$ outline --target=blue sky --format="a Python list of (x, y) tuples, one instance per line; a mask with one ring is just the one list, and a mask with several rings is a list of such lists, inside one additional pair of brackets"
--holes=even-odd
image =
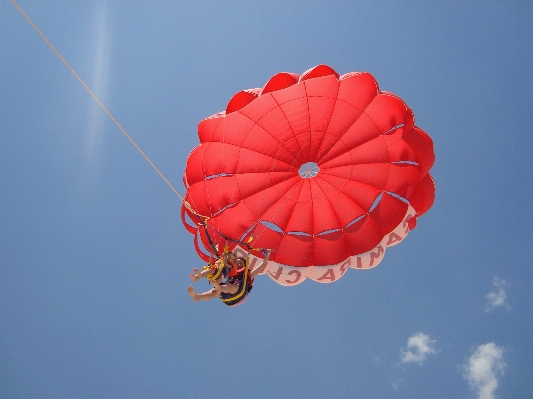
[(437, 186), (436, 203), (402, 244), (390, 249), (379, 267), (365, 272), (351, 271), (340, 281), (328, 285), (307, 281), (293, 288), (281, 287), (266, 277), (258, 278), (246, 305), (229, 310), (218, 301), (195, 303), (186, 295), (190, 267), (202, 265), (179, 218), (180, 202), (10, 2), (0, 0), (0, 262), (0, 397), (5, 398), (202, 398), (227, 394), (236, 398), (378, 398), (529, 398), (533, 389), (533, 279), (531, 239), (533, 88), (533, 6), (528, 2), (306, 2), (19, 1), (24, 10), (175, 187), (183, 193), (181, 180), (187, 155), (198, 142), (196, 128), (200, 120), (225, 108), (227, 102), (236, 91), (261, 86), (278, 71), (301, 73), (318, 64), (328, 64), (340, 73), (367, 71), (374, 75), (382, 89), (399, 95), (415, 111), (416, 123), (434, 139), (436, 162), (432, 170)]

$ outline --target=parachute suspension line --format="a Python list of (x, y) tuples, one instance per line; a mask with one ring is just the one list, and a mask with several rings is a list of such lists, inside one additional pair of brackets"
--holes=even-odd
[(175, 194), (187, 205), (188, 209), (193, 210), (190, 206), (166, 178), (153, 163), (125, 130), (118, 122), (86, 84), (68, 63), (58, 51), (17, 3), (15, 0), (11, 0), (14, 5), (18, 10), (36, 31), (64, 64), (74, 76), (92, 97), (103, 110), (115, 124), (124, 135), (143, 157)]
[[(214, 244), (208, 233), (208, 229), (212, 230), (222, 237), (224, 240), (229, 241), (246, 246), (248, 250), (254, 250), (261, 251), (264, 255), (264, 249), (260, 248), (252, 248), (250, 242), (254, 239), (259, 238), (262, 234), (262, 232), (252, 234), (248, 241), (245, 242), (246, 234), (255, 230), (255, 227), (248, 229), (239, 239), (234, 239), (226, 236), (220, 232), (220, 226), (209, 226), (199, 217), (206, 233), (207, 238), (211, 247), (215, 250)], [(308, 121), (310, 126), (310, 130), (304, 142), (301, 146), (291, 166), (291, 170), (295, 165), (297, 160), (304, 149), (306, 144), (310, 141), (311, 137), (310, 136), (315, 126), (320, 120), (318, 117), (312, 126), (309, 119)], [(225, 143), (226, 129), (226, 118), (221, 118), (218, 123), (222, 123), (221, 129), (222, 131), (222, 143)], [(277, 152), (279, 152), (282, 146), (283, 137), (289, 132), (285, 126), (281, 139), (280, 137), (278, 140), (278, 147)], [(281, 197), (290, 198), (299, 185), (293, 185), (289, 191)], [(212, 196), (210, 191), (207, 189), (207, 198), (209, 206), (211, 207)], [(284, 116), (287, 122), (287, 126), (291, 126), (289, 121), (283, 110), (279, 104), (276, 104)], [(269, 173), (270, 177), (267, 187), (270, 186), (274, 165), (272, 165)], [(327, 106), (327, 102), (324, 102), (320, 112), (320, 116), (324, 113)], [(279, 206), (272, 216), (276, 215), (282, 210), (283, 206)], [(221, 202), (222, 193), (219, 190), (218, 197), (218, 202)], [(253, 225), (256, 226), (260, 223), (261, 215)], [(282, 183), (286, 181), (289, 175), (289, 171), (287, 173), (282, 181)], [(239, 174), (242, 165), (239, 165), (236, 174)], [(205, 172), (204, 157), (202, 159), (202, 166)], [(248, 133), (246, 137), (246, 143), (250, 138)], [(257, 109), (254, 109), (254, 116), (257, 111)], [(222, 155), (224, 161), (225, 152)], [(294, 131), (291, 132), (294, 136)], [(255, 121), (255, 118), (251, 119)], [(239, 158), (241, 155), (239, 152)], [(203, 217), (207, 220), (208, 218)], [(263, 197), (262, 201), (264, 201)]]
[[(280, 151), (283, 146), (282, 144), (285, 138), (285, 134), (289, 135), (292, 134), (296, 139), (296, 135), (285, 112), (282, 108), (277, 100), (273, 96), (274, 101), (275, 101), (277, 106), (284, 117), (286, 122), (281, 136), (279, 139), (279, 143), (278, 147), (276, 151), (276, 157), (274, 162), (271, 167), (269, 174), (269, 180), (268, 184), (270, 185), (270, 181), (272, 180), (272, 176), (275, 162), (278, 160), (277, 157)], [(291, 170), (295, 165), (296, 161), (300, 155), (303, 148), (303, 145), (295, 158), (291, 166)], [(289, 172), (287, 172), (284, 177), (282, 183), (286, 181), (289, 175)], [(267, 209), (269, 209), (273, 205), (272, 200)], [(263, 217), (264, 214), (258, 218), (257, 223), (261, 222), (259, 219)], [(274, 216), (279, 212), (277, 212), (272, 216)], [(263, 207), (263, 201), (261, 205)], [(260, 236), (261, 234), (257, 235)]]
[[(363, 165), (371, 162), (379, 155), (377, 154), (376, 154), (366, 159), (366, 161), (362, 163)], [(389, 147), (391, 147), (395, 145), (402, 140), (402, 137), (399, 137), (391, 143)], [(375, 139), (389, 133), (396, 128), (398, 127), (396, 125), (394, 128), (382, 133), (378, 136), (373, 139)], [(298, 205), (298, 204), (294, 207), (294, 211), (300, 207), (305, 206), (305, 204)], [(292, 196), (292, 191), (294, 190), (294, 186), (293, 189), (284, 197), (286, 198), (290, 197), (291, 194)], [(276, 215), (280, 212), (282, 207), (281, 207), (276, 210), (277, 211), (273, 214)], [(320, 195), (320, 193), (316, 193), (314, 197), (311, 198), (311, 200)], [(346, 178), (351, 173), (347, 171), (345, 176), (343, 177)], [(254, 236), (256, 238), (260, 237), (262, 233), (260, 233)], [(382, 193), (387, 191), (387, 188), (386, 188), (382, 190)], [(325, 107), (325, 104), (321, 111), (321, 113), (324, 111)], [(372, 122), (376, 128), (377, 128), (373, 120)], [(317, 250), (312, 250), (313, 253)], [(304, 144), (308, 143), (307, 142), (307, 138), (306, 141)], [(289, 252), (287, 251), (280, 251), (283, 252)], [(316, 121), (318, 122), (319, 117)], [(278, 251), (280, 250), (275, 249)]]
[(203, 219), (200, 215), (196, 214), (195, 214), (200, 221), (202, 226), (203, 226), (206, 236), (211, 247), (211, 248), (216, 256), (217, 259), (220, 259), (220, 255), (217, 248), (208, 232), (208, 226), (205, 219)]
[[(98, 98), (58, 51), (35, 24), (24, 11), (16, 2), (15, 0), (11, 0), (13, 4), (27, 21), (41, 37), (79, 82), (115, 124), (123, 134), (137, 150), (167, 185), (180, 199), (185, 207), (200, 220), (201, 224), (204, 228), (206, 235), (211, 246), (218, 259), (220, 256), (208, 232), (208, 226), (206, 222), (209, 218), (198, 213), (179, 193), (162, 173), (136, 143)], [(224, 238), (229, 239), (229, 238), (223, 236)]]
[[(222, 143), (224, 144), (222, 148), (222, 165), (226, 165), (225, 159), (226, 151), (225, 152), (226, 146), (225, 147), (226, 139), (226, 116), (219, 121), (219, 124), (222, 123)], [(218, 189), (218, 199), (214, 198), (214, 199), (218, 205), (222, 203), (222, 190)], [(220, 222), (219, 222), (217, 217), (216, 222), (216, 231), (218, 232), (221, 228)], [(211, 197), (208, 191), (208, 196), (209, 196), (208, 200), (211, 208)], [(238, 158), (237, 161), (238, 163)], [(205, 171), (205, 166), (204, 169)]]
[[(313, 125), (311, 126), (310, 120), (308, 120), (310, 129), (309, 128), (309, 133), (306, 138), (304, 143), (300, 147), (300, 149), (291, 166), (291, 168), (295, 166), (296, 161), (302, 152), (305, 146), (311, 138), (311, 133), (316, 125), (320, 120), (322, 118), (318, 117), (315, 121)], [(298, 185), (294, 185), (289, 192), (284, 195), (285, 198), (289, 198), (293, 193)], [(319, 115), (320, 116), (324, 113), (328, 102), (324, 102)], [(273, 216), (277, 215), (282, 209), (283, 205), (280, 205), (274, 213)], [(283, 111), (279, 104), (277, 104), (280, 109), (285, 117), (289, 126), (290, 126), (289, 120)], [(261, 217), (265, 214), (261, 215), (255, 225), (259, 224)], [(259, 237), (263, 234), (261, 232), (254, 237)], [(283, 181), (284, 182), (288, 176), (288, 172)], [(279, 148), (278, 146), (278, 152), (281, 145), (281, 139)], [(310, 115), (308, 111), (308, 116), (310, 119)], [(296, 205), (295, 208), (296, 210), (298, 205)], [(263, 232), (265, 231), (263, 226)], [(305, 204), (299, 205), (304, 206)]]
[[(293, 187), (290, 191), (283, 196), (288, 199), (293, 193), (296, 187)], [(364, 164), (370, 163), (377, 155), (375, 155), (365, 160)], [(306, 140), (300, 149), (300, 151), (297, 156), (298, 157), (303, 149), (303, 148), (310, 138), (309, 135)], [(282, 209), (282, 207), (280, 207), (274, 212), (274, 216), (278, 214)], [(324, 112), (327, 105), (325, 102), (321, 110), (321, 114)], [(297, 203), (294, 210), (298, 209), (300, 207), (306, 205), (302, 203), (299, 207)], [(397, 142), (401, 140), (401, 138), (396, 139), (391, 145), (393, 145)], [(262, 232), (255, 235), (255, 239), (261, 236)], [(346, 179), (351, 172), (346, 172)], [(321, 118), (316, 118), (315, 125), (320, 119)], [(313, 125), (310, 129), (310, 132), (313, 131)], [(317, 196), (321, 195), (318, 192), (316, 195)], [(317, 251), (314, 248), (312, 251), (313, 252)], [(256, 223), (256, 226), (259, 222), (259, 219)], [(288, 252), (286, 251), (280, 251), (281, 252)], [(280, 249), (276, 249), (277, 252)], [(310, 199), (312, 200), (314, 198), (314, 197)], [(384, 134), (386, 133), (381, 133)], [(285, 181), (286, 177), (284, 180)]]
[[(261, 248), (253, 248), (250, 244), (251, 240), (260, 237), (252, 235), (246, 242), (246, 233), (248, 233), (254, 229), (249, 229), (238, 239), (234, 239), (226, 236), (220, 232), (221, 227), (219, 223), (218, 219), (213, 219), (217, 221), (217, 226), (210, 226), (205, 223), (204, 228), (207, 234), (207, 229), (211, 229), (219, 235), (225, 240), (246, 246), (248, 250), (253, 250), (260, 251), (264, 254), (265, 250)], [(220, 118), (217, 124), (216, 130), (220, 127), (222, 134), (222, 143), (226, 142), (225, 140), (227, 131), (226, 126), (226, 118)], [(208, 190), (206, 190), (207, 200), (210, 208), (212, 208), (212, 200), (215, 200), (216, 193), (212, 193)], [(238, 163), (238, 168), (235, 174), (239, 174), (241, 170), (242, 164), (245, 155), (239, 152), (239, 156), (242, 160), (242, 162)], [(222, 193), (219, 189), (218, 198), (218, 203), (221, 203)], [(277, 152), (279, 152), (282, 146), (282, 140), (280, 138)], [(294, 161), (292, 167), (294, 165), (303, 148), (300, 148), (300, 150)], [(206, 170), (204, 160), (202, 156), (202, 167), (204, 171)], [(248, 133), (246, 136), (246, 143), (251, 139)], [(271, 176), (275, 165), (273, 164), (269, 173)], [(254, 109), (254, 116), (250, 119), (255, 120), (255, 114), (258, 110)], [(224, 161), (225, 152), (222, 153), (223, 165)], [(284, 182), (287, 178), (289, 174), (287, 173), (283, 181)], [(250, 129), (249, 133), (256, 124), (256, 122)], [(290, 126), (288, 119), (286, 123)], [(292, 187), (291, 192), (296, 188)], [(259, 223), (259, 219), (258, 219), (255, 224)], [(269, 185), (270, 183), (271, 177), (269, 179)], [(206, 216), (202, 216), (207, 220)], [(207, 236), (209, 241), (210, 236)], [(213, 246), (213, 245), (210, 241), (210, 245)], [(283, 134), (285, 134), (286, 127)], [(218, 124), (222, 124), (222, 126), (218, 125)], [(308, 138), (306, 140), (307, 143)]]
[[(378, 155), (379, 154), (376, 154), (370, 157), (364, 162), (361, 164), (363, 165), (367, 164), (373, 161)], [(390, 144), (389, 148), (395, 145), (402, 140), (402, 137), (399, 137), (391, 143)], [(388, 133), (393, 129), (388, 130), (390, 131), (383, 132), (378, 136), (375, 139), (384, 135)], [(291, 251), (286, 250), (284, 251), (279, 251), (279, 249), (277, 249), (278, 252), (282, 252), (286, 253)], [(387, 188), (386, 188), (382, 190), (382, 193), (387, 191)], [(316, 252), (318, 250), (313, 249), (312, 252)], [(377, 129), (377, 127), (374, 122), (375, 121), (372, 121), (376, 127)], [(349, 171), (345, 174), (349, 175)], [(317, 192), (316, 196), (320, 195)], [(296, 209), (298, 208), (298, 204), (295, 208)], [(304, 206), (304, 204), (303, 204), (299, 206)], [(312, 199), (314, 198), (313, 196)]]
[[(307, 136), (303, 144), (300, 148), (298, 153), (294, 159), (293, 164), (292, 162), (291, 169), (295, 166), (296, 161), (310, 138), (311, 137)], [(299, 185), (295, 184), (281, 197), (288, 198), (292, 195)], [(263, 225), (263, 231), (252, 235), (251, 238), (258, 238), (262, 235), (265, 230)], [(264, 215), (271, 208), (269, 207), (257, 220), (255, 223), (256, 227), (260, 222), (260, 220)], [(277, 209), (272, 216), (276, 216), (282, 209), (284, 205), (280, 205)], [(281, 137), (279, 141), (278, 152), (283, 144), (281, 144), (283, 136), (285, 135), (285, 129), (284, 129), (282, 138)], [(288, 171), (282, 181), (282, 183), (286, 181), (289, 175)], [(287, 122), (290, 126), (288, 118), (286, 118)], [(276, 247), (273, 251), (279, 251)], [(262, 253), (263, 253), (263, 249), (259, 249)], [(278, 107), (281, 109), (278, 103)], [(285, 117), (284, 111), (282, 111)], [(272, 168), (270, 172), (272, 174)], [(255, 230), (255, 228), (251, 230)]]
[[(286, 133), (288, 132), (287, 126), (291, 126), (285, 114), (279, 104), (273, 96), (273, 99), (276, 103), (281, 112), (284, 116), (287, 122), (287, 123), (283, 130), (281, 137), (277, 139), (278, 143), (278, 147), (276, 151), (276, 155), (270, 169), (269, 174), (269, 178), (265, 190), (268, 189), (273, 178), (272, 176), (277, 159), (277, 155), (280, 151), (282, 147), (282, 143)], [(253, 231), (257, 225), (260, 221), (261, 216), (259, 216), (255, 223), (241, 235), (240, 240), (244, 240), (247, 234)], [(254, 122), (254, 124), (246, 136), (245, 142), (247, 147), (250, 140), (250, 136), (249, 134), (255, 125), (257, 125), (256, 120), (257, 106), (254, 111), (253, 117), (251, 118)], [(261, 233), (256, 235), (251, 234), (249, 242), (253, 239), (260, 237)], [(265, 195), (261, 199), (261, 203), (260, 208), (262, 208), (265, 201)], [(285, 182), (290, 173), (288, 171), (281, 183)], [(277, 138), (268, 131), (265, 131), (269, 134), (274, 138)], [(272, 206), (272, 202), (267, 208), (267, 211)], [(295, 162), (299, 155), (298, 155), (293, 163)], [(236, 173), (240, 173), (240, 166), (238, 172)], [(294, 134), (293, 130), (292, 132), (293, 136)]]

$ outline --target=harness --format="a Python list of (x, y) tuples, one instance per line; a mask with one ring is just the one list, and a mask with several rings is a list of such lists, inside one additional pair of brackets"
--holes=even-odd
[(213, 270), (213, 273), (206, 276), (209, 281), (217, 281), (221, 277), (227, 278), (232, 277), (236, 275), (236, 268), (234, 264), (229, 263), (229, 267), (225, 265), (223, 260), (221, 259), (220, 263), (216, 263), (211, 265), (207, 265), (203, 267), (203, 270), (207, 270), (209, 269)]
[(237, 292), (233, 294), (223, 293), (220, 294), (222, 302), (229, 306), (234, 306), (245, 300), (248, 294), (252, 287), (249, 284), (248, 278), (249, 270), (249, 258), (247, 258), (246, 263), (239, 286)]
[(225, 256), (228, 252), (228, 244), (226, 243), (223, 254), (215, 263), (211, 263), (203, 267), (203, 270), (207, 270), (209, 269), (213, 270), (213, 273), (206, 276), (209, 281), (216, 281), (222, 276), (226, 278), (230, 277), (236, 274), (236, 268), (234, 264), (230, 263), (227, 266), (225, 263)]
[[(207, 224), (208, 217), (203, 216), (194, 211), (190, 205), (185, 201), (183, 201), (182, 214), (182, 220), (184, 220), (184, 212), (185, 208), (189, 209), (199, 220), (198, 226), (203, 228), (212, 252), (220, 261), (214, 273), (206, 276), (208, 280), (213, 281), (218, 280), (225, 270), (229, 270), (228, 274), (223, 276), (228, 278), (225, 283), (233, 281), (237, 278), (233, 273), (235, 267), (231, 268), (224, 267), (224, 256), (228, 250), (228, 241), (245, 246), (250, 251), (260, 251), (264, 256), (268, 255), (266, 249), (262, 248), (255, 248), (250, 245), (254, 238), (250, 237), (246, 242), (233, 239), (224, 235)], [(249, 278), (249, 265), (250, 259), (247, 257), (243, 274), (237, 292), (233, 294), (225, 293), (220, 293), (220, 297), (223, 303), (229, 306), (235, 306), (244, 303), (248, 294), (253, 287), (252, 282)], [(209, 233), (209, 229), (211, 229), (223, 238), (226, 242), (223, 255), (219, 254), (217, 245), (215, 245)], [(204, 266), (204, 270), (213, 266), (211, 265)]]
[[(187, 201), (183, 200), (183, 205), (181, 209), (181, 215), (182, 221), (187, 230), (192, 234), (195, 234), (195, 227), (190, 226), (185, 220), (185, 210), (187, 210), (198, 219), (197, 226), (203, 229), (204, 232), (210, 247), (210, 256), (214, 256), (217, 260), (221, 257), (218, 248), (210, 234), (209, 230), (219, 235), (223, 239), (225, 240), (227, 246), (229, 241), (247, 248), (250, 251), (258, 251), (266, 256), (266, 250), (263, 248), (257, 248), (252, 246), (251, 243), (255, 237), (251, 236), (245, 241), (234, 239), (225, 235), (211, 226), (209, 226), (207, 222), (210, 218), (202, 215), (195, 211)], [(195, 246), (198, 253), (202, 253), (201, 252), (195, 235)], [(204, 255), (206, 261), (208, 261), (208, 257)]]

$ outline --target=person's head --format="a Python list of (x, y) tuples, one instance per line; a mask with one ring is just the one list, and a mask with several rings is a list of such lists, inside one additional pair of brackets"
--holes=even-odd
[(232, 252), (228, 252), (226, 255), (226, 259), (231, 263), (233, 264), (235, 263), (237, 258), (235, 254)]
[(242, 257), (238, 257), (236, 260), (236, 265), (238, 269), (244, 268), (246, 265), (246, 259)]

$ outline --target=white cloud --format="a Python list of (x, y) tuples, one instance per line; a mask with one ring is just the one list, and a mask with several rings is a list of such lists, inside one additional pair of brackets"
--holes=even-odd
[(427, 335), (420, 332), (408, 338), (407, 343), (407, 350), (402, 350), (401, 363), (407, 363), (414, 362), (422, 365), (425, 359), (430, 355), (436, 353), (436, 350), (434, 349), (434, 345), (436, 341), (432, 339)]
[(498, 385), (498, 378), (503, 376), (505, 365), (503, 358), (503, 349), (497, 346), (492, 342), (478, 346), (473, 352), (464, 368), (464, 377), (472, 388), (478, 390), (478, 399), (495, 399), (494, 393)]
[(399, 390), (403, 384), (405, 382), (401, 379), (396, 379), (396, 380), (391, 382), (392, 386), (394, 390)]
[(485, 308), (485, 312), (490, 312), (494, 309), (498, 307), (503, 307), (508, 310), (510, 309), (510, 305), (506, 301), (506, 294), (505, 289), (508, 285), (506, 281), (501, 279), (497, 277), (493, 277), (493, 284), (495, 289), (487, 294), (486, 298), (488, 302)]

